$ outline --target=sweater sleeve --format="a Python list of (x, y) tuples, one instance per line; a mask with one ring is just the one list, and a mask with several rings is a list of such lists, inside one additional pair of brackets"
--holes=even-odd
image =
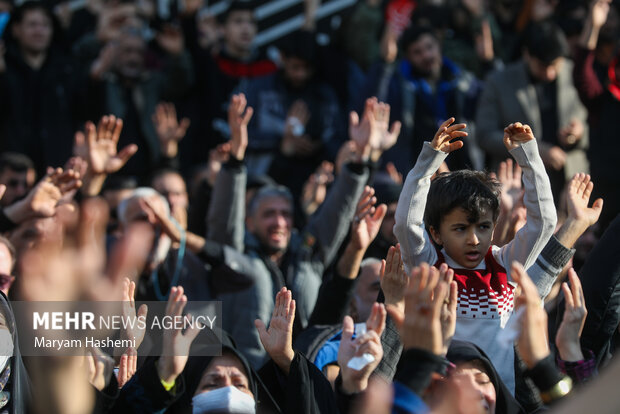
[(543, 300), (548, 295), (555, 280), (562, 270), (574, 255), (575, 249), (566, 248), (555, 236), (552, 236), (547, 243), (543, 250), (534, 263), (527, 271), (537, 288), (539, 295)]
[(434, 264), (438, 258), (428, 234), (425, 229), (423, 220), (427, 197), (431, 182), (431, 177), (437, 170), (448, 154), (434, 149), (426, 141), (413, 169), (408, 174), (398, 202), (395, 217), (394, 233), (401, 245), (401, 251), (406, 273), (410, 273), (411, 269), (422, 262)]
[(524, 227), (519, 230), (512, 241), (500, 248), (495, 250), (494, 254), (499, 263), (505, 268), (510, 276), (510, 266), (513, 261), (518, 261), (527, 269), (534, 263), (553, 234), (557, 221), (557, 217), (549, 179), (539, 153), (536, 141), (532, 140), (510, 151), (511, 154), (522, 168), (525, 192), (524, 203), (527, 210), (527, 221)]

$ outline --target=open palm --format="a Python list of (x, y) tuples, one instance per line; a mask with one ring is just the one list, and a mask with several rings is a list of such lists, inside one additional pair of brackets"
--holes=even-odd
[(97, 127), (91, 122), (86, 123), (86, 133), (88, 149), (88, 160), (93, 174), (109, 174), (114, 173), (121, 169), (126, 163), (135, 153), (138, 149), (136, 145), (132, 144), (117, 152), (117, 147), (123, 125), (123, 121), (111, 115), (102, 117)]
[(271, 320), (268, 329), (265, 328), (265, 324), (259, 319), (255, 320), (255, 325), (258, 331), (261, 342), (266, 351), (276, 363), (283, 368), (289, 366), (294, 356), (294, 352), (292, 348), (292, 334), (295, 311), (295, 302), (292, 298), (291, 292), (284, 287), (276, 294), (276, 301)]

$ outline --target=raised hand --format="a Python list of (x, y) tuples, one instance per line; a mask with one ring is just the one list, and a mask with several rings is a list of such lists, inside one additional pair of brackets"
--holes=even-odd
[(374, 189), (368, 186), (366, 186), (358, 203), (352, 225), (352, 235), (351, 241), (357, 249), (367, 249), (378, 233), (382, 222), (387, 211), (387, 207), (384, 203), (374, 208), (377, 200), (374, 196)]
[(82, 185), (80, 178), (79, 173), (73, 170), (63, 171), (60, 167), (55, 170), (50, 169), (45, 177), (39, 181), (32, 190), (28, 193), (24, 199), (18, 201), (5, 209), (5, 215), (15, 223), (20, 223), (31, 218), (50, 217), (55, 216), (58, 205), (62, 200), (64, 195), (78, 188)]
[(305, 183), (302, 192), (301, 203), (304, 213), (308, 216), (312, 215), (324, 201), (326, 197), (328, 185), (334, 180), (334, 165), (328, 161), (323, 161), (312, 175), (308, 179)]
[(287, 115), (285, 129), (283, 138), (281, 142), (281, 152), (287, 156), (309, 156), (316, 152), (320, 145), (320, 143), (313, 140), (306, 132), (306, 125), (311, 115), (305, 102), (301, 100), (296, 100), (291, 106)]
[(526, 142), (534, 140), (535, 138), (531, 129), (529, 125), (524, 125), (519, 122), (508, 125), (504, 130), (504, 135), (503, 140), (504, 144), (508, 151), (510, 151), (520, 146)]
[(450, 142), (451, 141), (458, 138), (466, 137), (469, 133), (462, 131), (466, 126), (466, 124), (453, 124), (456, 119), (452, 117), (445, 121), (438, 129), (430, 145), (436, 150), (448, 153), (462, 148), (464, 144), (461, 140)]
[[(123, 286), (123, 299), (122, 314), (124, 320), (132, 321), (134, 323), (128, 323), (125, 329), (121, 329), (121, 338), (124, 339), (135, 340), (135, 348), (138, 349), (144, 338), (146, 330), (146, 319), (148, 311), (148, 307), (145, 303), (141, 305), (136, 314), (135, 301), (135, 291), (136, 283), (124, 277)], [(138, 323), (144, 320), (144, 324)]]
[(588, 205), (594, 185), (590, 178), (590, 175), (582, 173), (577, 173), (571, 180), (568, 186), (567, 197), (567, 206), (569, 219), (573, 220), (582, 224), (584, 230), (598, 221), (603, 207), (603, 198), (596, 199), (590, 208)]
[(515, 310), (523, 309), (521, 319), (521, 327), (519, 337), (517, 341), (517, 349), (526, 366), (530, 369), (534, 367), (538, 362), (546, 357), (550, 354), (547, 338), (547, 315), (544, 309), (536, 287), (526, 272), (522, 265), (517, 262), (513, 262), (511, 269), (511, 276), (515, 282), (519, 285), (521, 291), (515, 300)]
[(385, 297), (385, 305), (396, 305), (401, 312), (405, 311), (404, 297), (405, 291), (409, 282), (409, 277), (405, 272), (400, 250), (400, 243), (395, 246), (391, 246), (388, 251), (386, 259), (382, 260), (382, 264), (380, 274), (380, 285)]
[(371, 147), (382, 152), (392, 148), (398, 139), (398, 135), (400, 134), (400, 129), (402, 125), (399, 121), (394, 122), (389, 130), (388, 130), (390, 119), (390, 105), (383, 102), (377, 102), (373, 105), (374, 117), (372, 136), (370, 141)]
[(247, 106), (247, 101), (245, 95), (241, 93), (237, 95), (232, 95), (228, 110), (228, 122), (231, 134), (230, 147), (231, 155), (238, 160), (243, 160), (248, 143), (248, 134), (247, 127), (253, 114), (253, 108)]
[(118, 369), (117, 380), (120, 389), (133, 377), (137, 370), (137, 361), (138, 357), (136, 349), (130, 346), (122, 356), (121, 356)]
[(405, 313), (401, 312), (394, 306), (388, 305), (387, 310), (398, 328), (404, 349), (418, 348), (423, 349), (438, 355), (442, 355), (444, 351), (444, 342), (441, 318), (442, 306), (448, 295), (449, 286), (445, 279), (440, 278), (439, 270), (425, 263), (413, 269), (410, 278), (405, 294)]
[[(163, 343), (162, 354), (157, 362), (157, 369), (159, 378), (167, 383), (173, 383), (184, 369), (188, 359), (190, 347), (200, 330), (197, 324), (190, 324), (183, 332), (181, 328), (166, 329), (163, 335)], [(184, 294), (183, 287), (180, 286), (176, 287), (172, 287), (166, 308), (166, 316), (174, 319), (182, 317), (183, 310), (187, 302), (187, 298)]]
[(100, 391), (104, 389), (108, 383), (110, 378), (109, 374), (111, 375), (114, 363), (113, 359), (102, 352), (98, 348), (94, 348), (84, 357), (87, 368), (87, 373), (90, 384)]
[(205, 169), (205, 173), (206, 179), (210, 186), (214, 187), (219, 173), (221, 169), (223, 163), (227, 162), (230, 157), (230, 151), (231, 145), (229, 141), (224, 143), (220, 144), (215, 148), (209, 151), (209, 158)]
[(154, 203), (147, 198), (142, 198), (139, 202), (141, 207), (146, 213), (148, 217), (148, 221), (152, 224), (160, 226), (164, 234), (165, 234), (174, 242), (178, 243), (181, 239), (181, 232), (168, 213), (167, 215), (163, 208), (160, 207), (160, 203)]
[(501, 206), (504, 211), (509, 212), (518, 204), (522, 196), (522, 180), (521, 182), (522, 172), (521, 167), (510, 158), (500, 163), (497, 176), (499, 181), (502, 185), (501, 200)]
[(138, 148), (135, 144), (128, 145), (119, 152), (117, 152), (117, 147), (123, 125), (123, 121), (112, 115), (101, 117), (97, 127), (91, 122), (86, 122), (86, 129), (85, 133), (88, 153), (87, 159), (90, 167), (89, 173), (95, 175), (111, 174), (120, 170), (133, 155), (137, 152)]
[(566, 282), (562, 283), (562, 290), (564, 294), (565, 304), (565, 309), (562, 321), (556, 334), (555, 342), (562, 360), (572, 362), (580, 361), (584, 359), (580, 344), (580, 338), (585, 322), (587, 315), (587, 311), (582, 287), (579, 279), (573, 268), (570, 268), (568, 275), (570, 287)]
[[(350, 316), (345, 316), (343, 323), (343, 329), (338, 354), (338, 363), (342, 378), (342, 386), (344, 391), (349, 394), (361, 392), (365, 390), (368, 385), (368, 380), (371, 374), (380, 362), (383, 356), (383, 350), (380, 338), (385, 328), (386, 312), (383, 304), (375, 303), (372, 308), (371, 313), (366, 323), (366, 332), (358, 336), (354, 339), (352, 338), (355, 332), (355, 326), (353, 320)], [(353, 357), (360, 357), (365, 354), (369, 354), (374, 359), (358, 370), (347, 366)]]
[(365, 146), (370, 140), (374, 124), (374, 105), (378, 102), (376, 97), (372, 97), (367, 99), (366, 98), (362, 119), (360, 120), (359, 116), (355, 111), (351, 111), (349, 115), (349, 135), (350, 139), (360, 146)]
[(607, 20), (609, 13), (611, 0), (596, 0), (592, 2), (590, 14), (590, 20), (594, 28), (600, 28), (604, 25)]
[(292, 297), (292, 293), (284, 287), (277, 294), (275, 300), (275, 304), (271, 319), (269, 323), (269, 329), (266, 329), (264, 322), (258, 319), (255, 320), (255, 325), (264, 348), (276, 364), (284, 373), (288, 375), (291, 363), (295, 355), (292, 346), (292, 335), (296, 304)]
[(443, 340), (443, 355), (447, 354), (448, 349), (455, 332), (456, 327), (457, 309), (458, 301), (457, 282), (453, 280), (454, 272), (447, 264), (443, 263), (439, 269), (439, 280), (448, 285), (449, 291), (442, 304), (440, 317), (441, 319), (442, 334)]
[(190, 120), (184, 117), (179, 124), (174, 104), (162, 102), (158, 104), (152, 118), (159, 140), (162, 153), (168, 158), (172, 158), (176, 156), (178, 152), (178, 143), (185, 137), (187, 130), (190, 125)]

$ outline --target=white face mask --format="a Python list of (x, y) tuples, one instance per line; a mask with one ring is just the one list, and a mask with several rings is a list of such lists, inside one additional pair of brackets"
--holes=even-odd
[(5, 367), (8, 361), (13, 354), (14, 347), (11, 333), (8, 329), (4, 328), (0, 328), (0, 373)]
[(220, 413), (243, 414), (255, 414), (255, 401), (251, 396), (241, 391), (234, 386), (226, 386), (210, 391), (195, 395), (192, 400), (193, 414), (201, 414), (214, 411)]

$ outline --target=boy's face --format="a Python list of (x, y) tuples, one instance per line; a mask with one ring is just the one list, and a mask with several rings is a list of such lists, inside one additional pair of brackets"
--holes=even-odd
[(484, 258), (491, 244), (494, 228), (493, 215), (490, 210), (480, 216), (478, 222), (472, 223), (468, 220), (468, 212), (462, 208), (457, 207), (443, 217), (438, 230), (431, 226), (430, 231), (435, 242), (443, 246), (447, 254), (463, 268), (475, 268)]

